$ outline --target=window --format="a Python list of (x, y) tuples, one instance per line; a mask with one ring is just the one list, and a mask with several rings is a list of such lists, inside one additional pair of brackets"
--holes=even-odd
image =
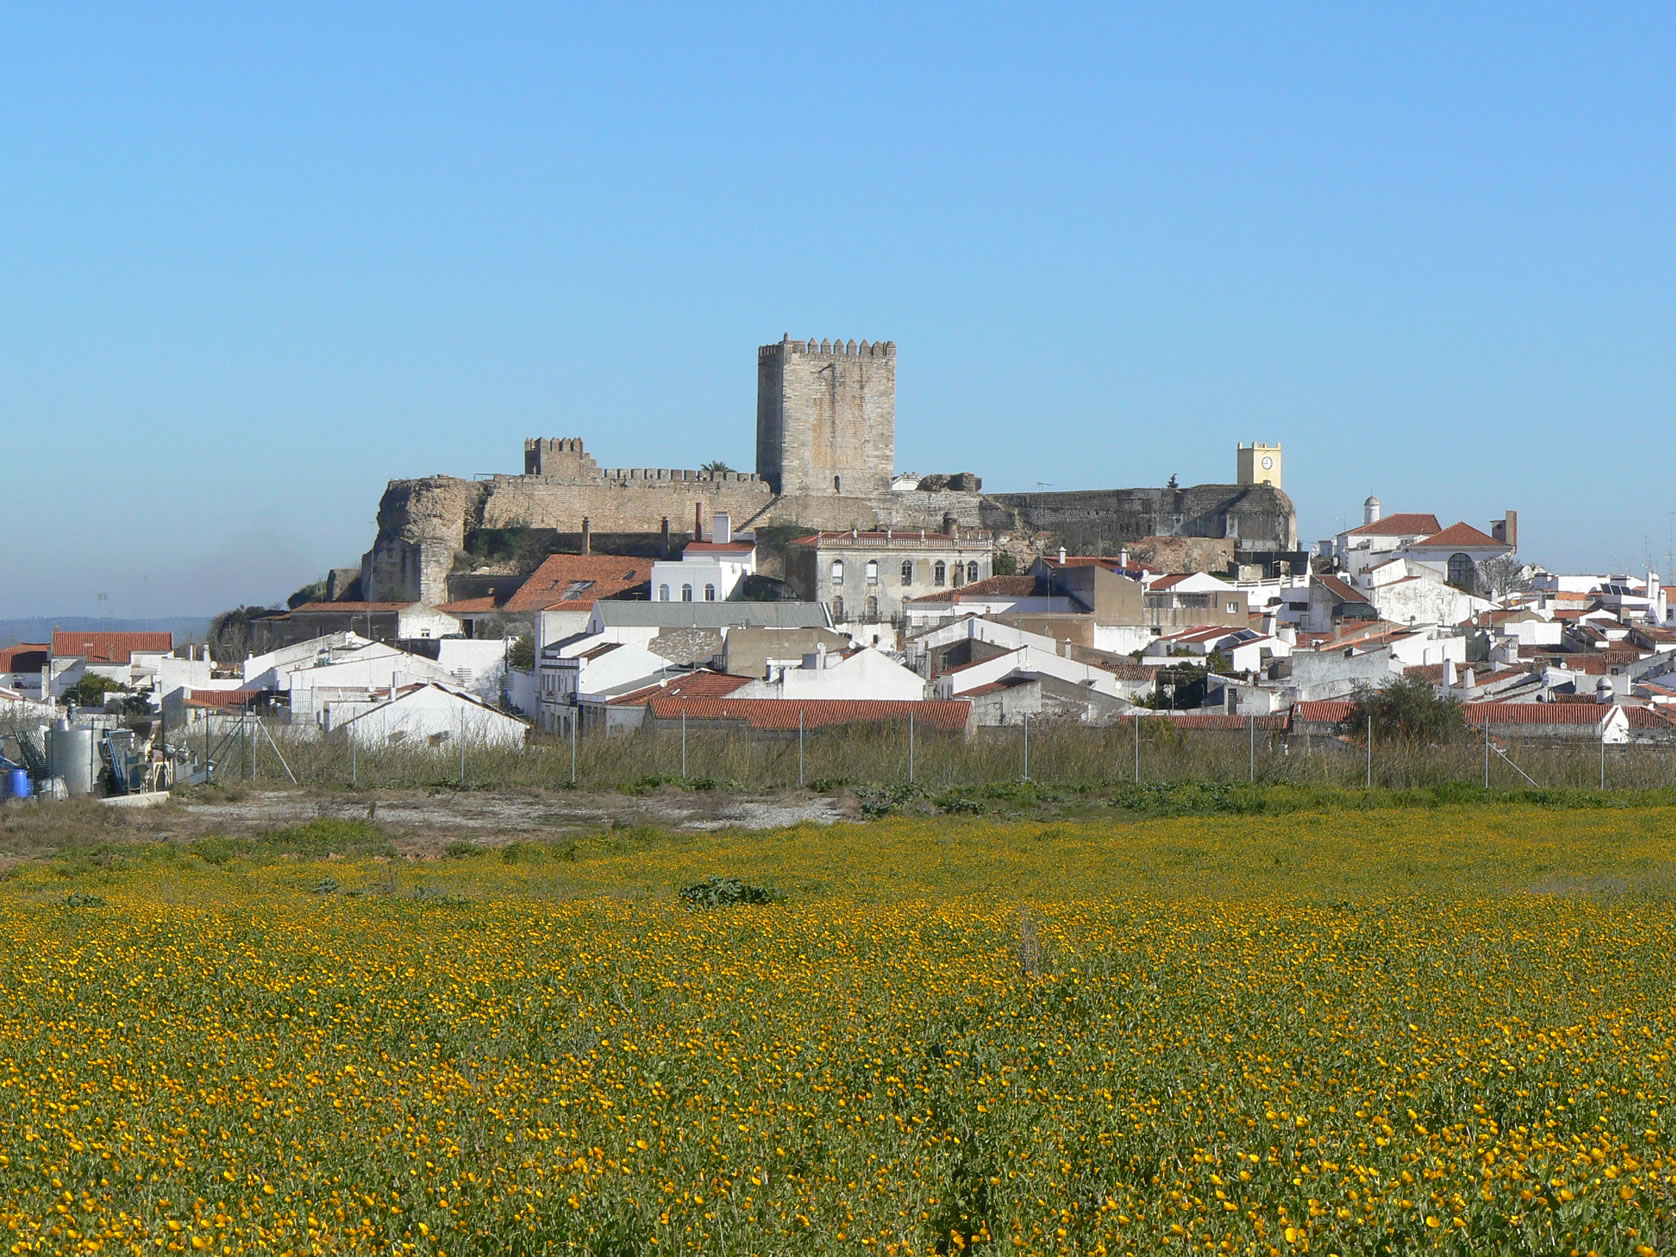
[(904, 586), (913, 584), (913, 565), (911, 560), (901, 562), (901, 582)]
[(667, 583), (659, 586), (659, 601), (670, 601), (670, 587)]
[(835, 585), (841, 585), (844, 578), (844, 565), (842, 560), (835, 559), (831, 562), (830, 569), (830, 573), (831, 583)]
[(866, 565), (865, 573), (866, 579), (867, 586), (877, 586), (879, 583), (879, 562), (876, 560), (869, 560)]
[(1447, 583), (1470, 593), (1474, 586), (1474, 565), (1470, 556), (1460, 551), (1448, 557), (1447, 566)]
[(844, 619), (844, 601), (842, 596), (835, 596), (831, 602), (831, 611), (834, 622), (842, 622)]
[(967, 564), (967, 582), (970, 583), (976, 582), (979, 578), (979, 565), (974, 561)]
[(878, 598), (873, 595), (868, 595), (866, 602), (866, 609), (867, 619), (871, 622), (877, 622), (879, 615), (879, 605)]
[(1230, 614), (1237, 614), (1239, 610), (1239, 604), (1234, 601), (1226, 602), (1226, 611)]
[(705, 601), (710, 602), (716, 601), (716, 585), (708, 583), (705, 586)]
[(682, 589), (682, 601), (687, 602), (693, 601), (693, 586), (690, 584), (683, 584)]
[(946, 566), (944, 561), (938, 560), (933, 567), (933, 584), (938, 587), (943, 587), (946, 583)]
[(841, 492), (841, 480), (840, 476), (835, 475), (833, 479), (833, 489), (835, 494)]

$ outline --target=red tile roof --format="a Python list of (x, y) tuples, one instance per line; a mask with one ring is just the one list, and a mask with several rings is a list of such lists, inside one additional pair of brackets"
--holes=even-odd
[(1464, 522), (1458, 522), (1448, 528), (1415, 542), (1415, 548), (1427, 547), (1438, 548), (1469, 548), (1498, 547), (1510, 549), (1503, 543)]
[(1630, 728), (1649, 728), (1667, 731), (1676, 730), (1676, 721), (1652, 708), (1633, 706), (1624, 707)]
[(54, 657), (84, 657), (88, 662), (127, 664), (132, 662), (132, 652), (169, 652), (172, 648), (172, 634), (168, 632), (109, 632), (74, 630), (54, 630), (51, 648)]
[(42, 643), (17, 643), (0, 649), (0, 673), (34, 672), (47, 665), (51, 652), (51, 645)]
[(1285, 729), (1287, 722), (1286, 714), (1270, 714), (1251, 717), (1234, 714), (1159, 713), (1155, 718), (1169, 720), (1178, 728), (1206, 730), (1246, 730), (1254, 720), (1256, 728), (1267, 730)]
[(457, 600), (439, 605), (436, 609), (448, 614), (457, 615), (494, 612), (497, 608), (494, 596), (484, 596)]
[(654, 698), (650, 704), (651, 715), (657, 720), (678, 720), (684, 713), (689, 720), (738, 720), (752, 729), (790, 731), (798, 729), (800, 713), (804, 729), (836, 725), (874, 723), (906, 723), (911, 716), (921, 728), (949, 731), (965, 730), (972, 704), (963, 700), (804, 700), (704, 698), (665, 698)]
[(1342, 601), (1364, 603), (1368, 602), (1368, 596), (1357, 590), (1338, 577), (1328, 574), (1316, 574), (1311, 578)]
[(1322, 724), (1341, 724), (1350, 718), (1356, 710), (1356, 703), (1344, 700), (1299, 701), (1293, 708), (1294, 719), (1302, 722)]
[(1469, 725), (1481, 729), (1487, 720), (1492, 726), (1500, 724), (1546, 725), (1599, 725), (1613, 708), (1607, 704), (1488, 702), (1465, 703), (1463, 707)]
[(211, 690), (189, 689), (185, 706), (199, 708), (218, 709), (230, 707), (242, 707), (266, 691), (257, 689)]
[(1036, 579), (1028, 575), (1002, 575), (988, 578), (962, 586), (915, 597), (907, 600), (912, 603), (952, 603), (968, 598), (1003, 597), (1025, 597), (1033, 595), (1036, 590)]
[(749, 554), (757, 548), (754, 542), (737, 540), (729, 542), (692, 541), (685, 546), (683, 552)]
[(651, 559), (609, 555), (550, 555), (506, 602), (502, 610), (517, 613), (545, 610), (590, 610), (599, 599), (618, 597), (650, 581)]
[(1440, 525), (1435, 514), (1419, 513), (1396, 513), (1367, 524), (1348, 530), (1346, 535), (1357, 536), (1402, 536), (1406, 535), (1423, 536), (1439, 532)]
[(685, 698), (723, 698), (751, 682), (752, 678), (708, 671), (699, 671), (671, 678), (666, 684), (649, 686), (608, 699), (608, 705), (638, 706), (660, 697)]

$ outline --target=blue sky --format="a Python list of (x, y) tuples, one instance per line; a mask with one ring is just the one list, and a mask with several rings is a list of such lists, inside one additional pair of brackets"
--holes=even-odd
[(389, 477), (519, 470), (525, 435), (579, 435), (605, 466), (753, 462), (755, 346), (786, 333), (898, 342), (898, 466), (979, 472), (993, 490), (1229, 481), (1237, 440), (1281, 440), (1306, 541), (1357, 517), (1363, 497), (1478, 524), (1518, 508), (1525, 556), (1563, 570), (1664, 564), (1676, 507), (1655, 468), (1668, 464), (1673, 418), (1676, 7), (1539, 5), (943, 7), (791, 6), (6, 6), (0, 9), (0, 422), (7, 435), (10, 541), (0, 552), (0, 615), (209, 613), (240, 601), (271, 602), (370, 545), (378, 496)]

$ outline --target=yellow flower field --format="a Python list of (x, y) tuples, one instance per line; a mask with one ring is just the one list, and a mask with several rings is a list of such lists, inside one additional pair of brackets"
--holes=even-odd
[[(198, 845), (20, 867), (0, 888), (0, 1240), (14, 1252), (802, 1253), (811, 1252), (1665, 1253), (1676, 1248), (1676, 1164), (1669, 1150), (1676, 950), (1671, 811), (1463, 807), (1139, 822), (892, 821), (761, 835), (675, 836), (636, 831), (410, 863)], [(782, 903), (701, 911), (679, 905), (674, 889), (714, 872), (776, 886)]]

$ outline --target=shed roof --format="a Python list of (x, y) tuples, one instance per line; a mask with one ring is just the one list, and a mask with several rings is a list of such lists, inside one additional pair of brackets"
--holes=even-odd
[(172, 648), (172, 634), (166, 631), (114, 631), (54, 630), (51, 648), (54, 657), (82, 657), (91, 663), (131, 663), (133, 652), (169, 652)]

